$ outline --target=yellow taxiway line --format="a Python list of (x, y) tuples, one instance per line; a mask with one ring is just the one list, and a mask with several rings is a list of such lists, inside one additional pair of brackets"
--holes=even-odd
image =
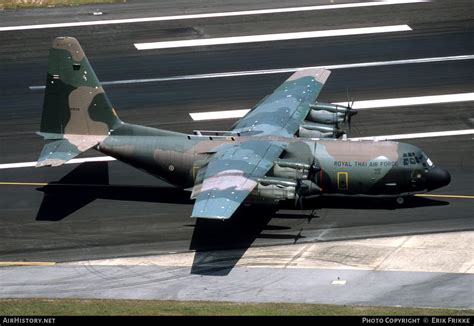
[(470, 199), (474, 199), (474, 196), (464, 195), (451, 195), (433, 194), (417, 194), (414, 196), (427, 197), (431, 197), (448, 198), (453, 198)]
[(49, 184), (47, 183), (43, 183), (25, 182), (0, 182), (0, 185), (12, 185), (29, 186), (45, 186)]
[[(433, 194), (415, 194), (415, 196), (424, 197), (430, 197), (447, 198), (451, 198), (470, 199), (474, 199), (474, 195), (453, 195)], [(29, 186), (47, 186), (48, 184), (49, 183), (33, 182), (0, 182), (0, 185), (8, 185)]]
[(0, 261), (0, 267), (3, 266), (51, 266), (56, 264), (56, 262), (39, 262), (19, 261)]

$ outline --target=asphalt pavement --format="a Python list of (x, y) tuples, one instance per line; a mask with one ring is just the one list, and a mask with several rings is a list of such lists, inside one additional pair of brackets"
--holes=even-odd
[[(101, 81), (137, 80), (176, 77), (173, 81), (132, 82), (104, 86), (121, 119), (128, 122), (184, 132), (200, 129), (224, 130), (234, 123), (235, 119), (194, 122), (188, 113), (207, 111), (248, 109), (285, 80), (290, 73), (262, 74), (246, 76), (186, 80), (178, 76), (256, 70), (458, 56), (474, 54), (473, 1), (437, 1), (401, 5), (230, 17), (0, 32), (0, 164), (36, 161), (44, 141), (34, 133), (39, 129), (43, 91), (29, 87), (43, 85), (46, 74), (48, 50), (54, 37), (66, 35), (78, 38)], [(341, 201), (325, 203), (308, 224), (307, 212), (279, 211), (276, 215), (244, 209), (236, 219), (228, 222), (196, 221), (189, 217), (193, 206), (186, 194), (120, 162), (96, 163), (50, 168), (26, 168), (0, 169), (0, 243), (0, 261), (52, 261), (59, 262), (103, 258), (239, 248), (244, 252), (248, 247), (323, 241), (474, 230), (474, 202), (472, 198), (413, 198), (404, 208), (396, 209), (391, 203)], [(474, 59), (462, 59), (427, 63), (395, 64), (356, 68), (335, 69), (320, 96), (321, 101), (347, 101), (347, 92), (354, 101), (473, 92), (474, 86)], [(473, 129), (474, 104), (465, 102), (365, 109), (354, 118), (350, 136), (356, 137), (468, 129)], [(133, 43), (144, 42), (387, 25), (407, 24), (414, 30), (404, 32), (230, 45), (143, 51), (136, 50)], [(452, 176), (451, 184), (435, 193), (459, 196), (474, 196), (474, 148), (472, 135), (410, 139), (404, 141), (420, 146), (436, 164), (449, 170)], [(285, 2), (229, 3), (206, 1), (198, 8), (184, 2), (129, 1), (125, 4), (107, 6), (101, 19), (114, 19), (267, 8), (287, 6)], [(0, 13), (0, 26), (92, 20), (90, 13), (96, 6), (9, 11)], [(40, 183), (65, 182), (70, 186), (45, 186)], [(38, 184), (29, 185), (6, 184), (6, 182)], [(291, 4), (295, 6), (310, 4), (303, 1)]]

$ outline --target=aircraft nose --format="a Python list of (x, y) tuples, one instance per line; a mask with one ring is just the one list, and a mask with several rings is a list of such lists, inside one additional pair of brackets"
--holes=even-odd
[(435, 167), (428, 172), (426, 181), (427, 183), (427, 189), (429, 190), (433, 190), (447, 185), (450, 183), (451, 179), (449, 172), (441, 168), (437, 167)]

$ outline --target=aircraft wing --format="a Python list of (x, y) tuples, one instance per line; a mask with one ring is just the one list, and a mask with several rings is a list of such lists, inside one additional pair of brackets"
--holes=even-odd
[(192, 214), (194, 218), (229, 219), (251, 192), (257, 184), (258, 178), (264, 177), (267, 172), (272, 168), (274, 160), (280, 156), (285, 147), (285, 143), (276, 141), (268, 141), (248, 140), (234, 145), (230, 147), (223, 148), (216, 153), (207, 165), (201, 169), (198, 173), (202, 173), (201, 170), (205, 168), (205, 174), (203, 179), (194, 186), (191, 198), (196, 198)]
[[(284, 150), (286, 141), (277, 141), (270, 138), (256, 138), (240, 142), (236, 142), (234, 146), (224, 147), (217, 151), (206, 166), (200, 169), (191, 197), (196, 199), (191, 217), (218, 219), (226, 219), (230, 218), (256, 186), (259, 178), (264, 177)], [(324, 69), (308, 69), (296, 72), (271, 94), (254, 107), (249, 113), (233, 126), (232, 133), (238, 133), (244, 136), (273, 136), (289, 138), (293, 137), (310, 111), (309, 105), (315, 101), (331, 72)]]
[(329, 70), (318, 68), (297, 71), (271, 94), (265, 98), (259, 103), (245, 116), (232, 127), (232, 132), (244, 135), (256, 135), (260, 136), (269, 135), (273, 135), (287, 137), (293, 137), (308, 114), (310, 110), (309, 104), (315, 102), (323, 86), (330, 74)]

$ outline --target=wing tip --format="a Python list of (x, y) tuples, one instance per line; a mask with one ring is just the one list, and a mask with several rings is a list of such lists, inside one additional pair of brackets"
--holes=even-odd
[(314, 77), (316, 81), (317, 81), (322, 84), (324, 84), (328, 78), (331, 73), (331, 71), (323, 68), (309, 68), (307, 69), (302, 69), (297, 71), (292, 75), (290, 76), (289, 81), (294, 80), (305, 77)]

